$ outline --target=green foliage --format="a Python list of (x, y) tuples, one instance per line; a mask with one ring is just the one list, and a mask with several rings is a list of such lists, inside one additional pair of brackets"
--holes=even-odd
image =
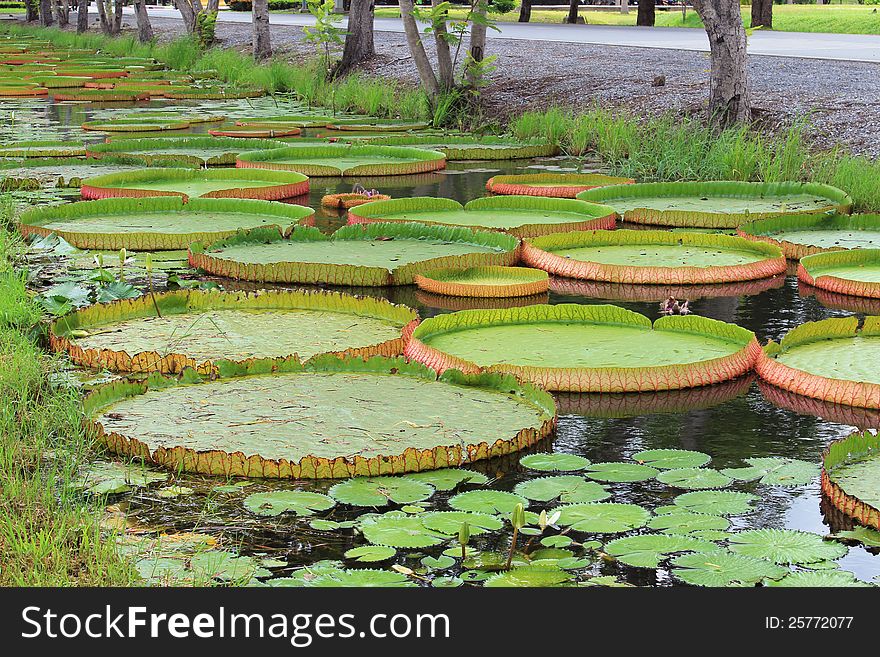
[(244, 506), (251, 512), (261, 516), (278, 516), (289, 511), (298, 516), (308, 516), (317, 511), (325, 511), (335, 506), (334, 500), (326, 495), (306, 491), (281, 490), (252, 494), (244, 499)]
[(819, 466), (814, 463), (795, 459), (768, 457), (745, 459), (750, 467), (723, 469), (722, 473), (734, 479), (742, 481), (754, 481), (759, 480), (761, 484), (791, 487), (806, 485), (815, 477), (819, 475)]
[(374, 515), (362, 516), (359, 523), (359, 528), (366, 540), (373, 544), (397, 548), (422, 548), (437, 545), (449, 539), (449, 536), (427, 528), (419, 516), (409, 516), (401, 512), (390, 512), (380, 515)]
[(727, 476), (716, 470), (704, 468), (680, 468), (682, 469), (667, 470), (661, 473), (657, 476), (657, 480), (678, 488), (691, 489), (722, 488), (730, 484), (732, 480)]
[(673, 575), (682, 581), (697, 586), (717, 587), (753, 585), (766, 579), (777, 580), (789, 573), (788, 569), (765, 560), (737, 554), (724, 550), (711, 552), (687, 554), (672, 559)]
[(781, 564), (809, 564), (815, 562), (838, 559), (848, 552), (847, 547), (839, 543), (824, 540), (820, 535), (799, 531), (769, 528), (737, 532), (730, 537), (730, 550), (738, 554), (764, 559)]
[(587, 466), (588, 476), (592, 479), (605, 482), (634, 482), (645, 481), (658, 475), (659, 471), (649, 466), (619, 462), (608, 462), (604, 463), (594, 463)]
[(638, 462), (660, 470), (701, 467), (709, 463), (711, 456), (697, 451), (674, 449), (656, 449), (643, 451), (633, 454), (632, 458)]
[(547, 454), (541, 453), (524, 456), (520, 460), (520, 465), (526, 468), (542, 471), (571, 471), (582, 470), (590, 464), (589, 460), (583, 457), (576, 455), (561, 453), (553, 453)]
[(345, 32), (336, 25), (342, 18), (334, 12), (335, 0), (308, 0), (308, 10), (315, 19), (315, 24), (311, 26), (303, 26), (303, 30), (306, 40), (314, 45), (318, 49), (326, 77), (330, 76), (332, 66), (331, 61), (332, 48), (342, 45)]
[(741, 515), (755, 511), (751, 503), (759, 499), (756, 495), (734, 491), (712, 491), (708, 490), (685, 493), (676, 497), (673, 501), (674, 505), (691, 512), (722, 516), (731, 515)]
[(377, 477), (375, 478), (355, 478), (336, 484), (328, 491), (330, 496), (339, 502), (355, 506), (376, 507), (386, 506), (392, 503), (405, 504), (426, 500), (434, 494), (434, 488), (429, 484), (403, 477)]
[(547, 502), (557, 499), (564, 503), (583, 503), (600, 501), (612, 496), (604, 487), (597, 483), (578, 476), (569, 475), (537, 478), (517, 484), (514, 490), (515, 493), (534, 501)]
[(571, 575), (556, 566), (534, 565), (529, 565), (512, 569), (506, 572), (494, 575), (486, 580), (484, 586), (489, 588), (496, 587), (552, 587), (561, 585), (570, 579)]
[(446, 468), (446, 469), (432, 470), (405, 475), (405, 478), (412, 479), (432, 486), (439, 491), (450, 491), (463, 484), (483, 485), (489, 481), (485, 474), (476, 471), (463, 469)]
[(118, 494), (130, 491), (137, 487), (144, 487), (157, 482), (167, 481), (168, 473), (152, 471), (136, 463), (104, 462), (94, 462), (81, 470), (77, 478), (73, 483), (74, 487), (85, 492), (98, 495)]
[(527, 504), (527, 500), (519, 495), (502, 491), (488, 490), (478, 490), (459, 494), (449, 499), (449, 505), (456, 510), (488, 514), (498, 514), (509, 515), (517, 504)]
[(644, 534), (625, 537), (611, 541), (605, 546), (604, 551), (626, 565), (645, 568), (657, 568), (661, 562), (671, 554), (682, 552), (711, 552), (718, 549), (713, 542), (690, 537), (662, 534)]
[(824, 570), (822, 571), (804, 571), (794, 572), (778, 580), (768, 580), (765, 584), (771, 587), (792, 587), (801, 588), (805, 587), (826, 588), (849, 587), (872, 587), (869, 583), (856, 579), (852, 572), (837, 570)]
[(557, 507), (555, 510), (560, 512), (558, 524), (579, 532), (592, 533), (619, 533), (642, 527), (647, 523), (651, 516), (650, 512), (640, 506), (632, 504), (610, 503), (593, 503), (589, 504), (574, 504)]
[(352, 559), (361, 562), (373, 562), (384, 561), (393, 558), (397, 553), (396, 549), (392, 547), (373, 545), (368, 545), (347, 550), (344, 554), (345, 559)]

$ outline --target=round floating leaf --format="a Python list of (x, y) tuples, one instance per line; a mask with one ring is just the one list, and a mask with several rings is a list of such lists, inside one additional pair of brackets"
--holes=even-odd
[(190, 495), (194, 493), (194, 489), (187, 487), (174, 485), (176, 486), (171, 486), (157, 490), (155, 494), (161, 498), (174, 498), (176, 497)]
[(253, 513), (263, 516), (277, 516), (287, 512), (292, 512), (298, 516), (306, 516), (311, 515), (316, 511), (325, 511), (335, 506), (334, 500), (324, 494), (302, 491), (281, 490), (251, 494), (244, 499), (244, 506)]
[(449, 468), (437, 470), (414, 473), (406, 475), (406, 478), (429, 484), (439, 491), (449, 491), (464, 483), (478, 485), (482, 485), (488, 482), (488, 477), (480, 472), (464, 469)]
[(524, 467), (535, 470), (544, 471), (571, 471), (582, 470), (590, 464), (589, 460), (583, 457), (570, 454), (559, 453), (545, 454), (541, 453), (524, 456), (520, 460), (520, 464)]
[(514, 492), (533, 501), (546, 502), (560, 498), (562, 502), (571, 503), (584, 503), (600, 501), (612, 496), (604, 487), (599, 484), (574, 475), (563, 475), (561, 476), (543, 477), (520, 483), (515, 487)]
[(355, 506), (374, 507), (386, 506), (391, 503), (406, 504), (422, 501), (431, 497), (434, 492), (434, 488), (428, 484), (403, 477), (377, 477), (375, 478), (356, 478), (336, 484), (328, 491), (331, 497), (339, 502)]
[(444, 576), (434, 578), (431, 582), (432, 587), (439, 588), (455, 588), (463, 585), (463, 580), (458, 577), (448, 577)]
[(448, 568), (452, 566), (456, 563), (455, 559), (446, 555), (441, 555), (438, 557), (426, 556), (421, 559), (421, 564), (427, 568), (434, 570), (440, 570)]
[(348, 559), (354, 559), (360, 562), (374, 562), (383, 561), (394, 557), (397, 552), (395, 548), (386, 546), (374, 545), (367, 545), (349, 549), (344, 553), (344, 557)]
[(575, 504), (557, 507), (553, 510), (560, 512), (558, 524), (580, 532), (595, 533), (618, 533), (641, 527), (647, 523), (651, 516), (650, 512), (639, 506), (632, 504), (608, 503), (594, 503), (590, 504)]
[(710, 530), (726, 530), (731, 523), (725, 518), (717, 515), (699, 514), (683, 511), (655, 516), (648, 524), (649, 527), (671, 534), (690, 534), (695, 531)]
[(688, 535), (698, 538), (716, 542), (725, 541), (730, 538), (730, 533), (726, 531), (707, 529), (699, 529), (691, 532)]
[(861, 526), (854, 526), (853, 530), (845, 531), (840, 531), (833, 535), (836, 538), (857, 541), (868, 547), (880, 547), (880, 532), (873, 529)]
[(268, 583), (273, 586), (314, 587), (410, 587), (417, 585), (406, 576), (398, 572), (368, 569), (350, 570), (345, 570), (338, 568), (328, 568), (316, 569), (306, 568), (296, 575), (288, 578), (271, 579)]
[(420, 518), (425, 528), (451, 536), (457, 536), (462, 524), (467, 521), (471, 536), (502, 529), (504, 522), (496, 516), (484, 513), (479, 513), (459, 511), (451, 511), (449, 512), (435, 512), (427, 513)]
[(487, 514), (496, 514), (509, 515), (517, 504), (528, 505), (526, 498), (509, 492), (490, 490), (478, 490), (461, 493), (449, 499), (449, 505), (456, 510)]
[(572, 544), (573, 541), (570, 537), (561, 535), (543, 537), (540, 541), (541, 545), (548, 547), (566, 547)]
[(682, 469), (669, 470), (662, 472), (657, 476), (657, 480), (672, 486), (685, 489), (699, 489), (722, 488), (730, 484), (732, 480), (727, 476), (716, 470), (704, 468), (680, 468)]
[(756, 495), (734, 491), (697, 491), (679, 495), (673, 500), (674, 505), (691, 512), (722, 516), (729, 515), (741, 515), (755, 511), (750, 503), (759, 499)]
[(644, 534), (625, 537), (611, 541), (605, 547), (605, 552), (615, 557), (621, 562), (631, 566), (649, 568), (655, 568), (670, 555), (679, 552), (711, 552), (718, 549), (717, 545), (709, 541), (686, 536), (663, 534)]
[(575, 556), (571, 551), (563, 548), (551, 547), (535, 549), (527, 555), (532, 562), (545, 561), (552, 561), (557, 562), (564, 559), (570, 559)]
[(370, 543), (398, 548), (419, 548), (428, 547), (439, 544), (448, 539), (449, 537), (427, 528), (423, 524), (420, 516), (408, 516), (402, 513), (391, 512), (364, 520), (360, 525), (360, 529), (364, 536)]
[(588, 466), (588, 476), (593, 479), (606, 482), (636, 482), (648, 480), (657, 476), (659, 471), (651, 467), (643, 465), (619, 462), (606, 462), (604, 463), (594, 463)]
[(216, 579), (224, 581), (246, 581), (256, 577), (267, 577), (271, 575), (270, 571), (260, 567), (257, 561), (250, 557), (237, 555), (230, 552), (219, 550), (210, 550), (193, 556), (189, 562), (195, 577), (202, 578)]
[(89, 493), (106, 495), (127, 492), (137, 487), (144, 487), (156, 482), (168, 480), (168, 474), (150, 470), (136, 463), (127, 464), (115, 462), (95, 462), (82, 469), (74, 482), (74, 487)]
[(582, 586), (623, 587), (632, 587), (633, 585), (623, 581), (619, 580), (614, 576), (608, 575), (610, 576), (594, 576), (578, 584)]
[(819, 475), (820, 469), (818, 464), (796, 459), (778, 458), (753, 458), (745, 460), (751, 467), (725, 469), (720, 472), (734, 479), (745, 481), (759, 480), (761, 484), (791, 487), (809, 484), (813, 479)]
[(566, 582), (571, 578), (570, 574), (559, 568), (540, 565), (530, 565), (513, 569), (509, 571), (495, 575), (486, 580), (484, 587), (553, 587), (558, 586)]
[(711, 461), (710, 455), (697, 451), (674, 449), (656, 449), (652, 450), (641, 451), (632, 455), (634, 460), (660, 470), (703, 467)]
[(825, 570), (821, 571), (802, 571), (792, 573), (779, 580), (769, 580), (765, 584), (772, 587), (815, 587), (820, 588), (843, 587), (871, 587), (873, 584), (856, 579), (853, 573), (848, 571), (832, 570)]
[(314, 519), (308, 524), (311, 528), (317, 531), (332, 531), (340, 529), (349, 529), (357, 524), (353, 521), (348, 521), (340, 522), (322, 519)]
[(837, 559), (845, 555), (849, 548), (839, 543), (824, 540), (820, 535), (806, 532), (771, 528), (741, 531), (730, 537), (730, 550), (738, 554), (765, 559), (781, 564), (808, 564), (813, 562)]
[(789, 573), (788, 569), (768, 561), (733, 553), (725, 550), (719, 550), (714, 552), (687, 554), (675, 558), (672, 563), (675, 567), (672, 573), (680, 580), (696, 586), (718, 587), (754, 584), (765, 579), (777, 580)]

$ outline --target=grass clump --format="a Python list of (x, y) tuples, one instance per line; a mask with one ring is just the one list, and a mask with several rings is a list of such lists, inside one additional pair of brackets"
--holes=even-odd
[(93, 586), (128, 585), (139, 581), (131, 566), (118, 555), (114, 541), (103, 538), (100, 523), (102, 506), (83, 499), (74, 489), (72, 484), (88, 455), (90, 443), (82, 423), (82, 412), (77, 392), (50, 384), (56, 362), (41, 351), (32, 327), (41, 319), (41, 311), (27, 292), (23, 276), (15, 270), (14, 263), (22, 248), (21, 240), (8, 230), (13, 204), (7, 199), (2, 200), (0, 230), (0, 566), (0, 586)]

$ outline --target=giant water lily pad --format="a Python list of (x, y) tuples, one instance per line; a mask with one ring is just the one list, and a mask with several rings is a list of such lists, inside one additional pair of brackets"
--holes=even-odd
[(290, 114), (288, 115), (283, 115), (249, 118), (240, 118), (236, 120), (235, 124), (239, 126), (259, 128), (271, 128), (292, 126), (301, 128), (308, 127), (325, 127), (332, 121), (331, 117), (327, 116), (307, 114)]
[(306, 491), (279, 490), (252, 494), (244, 499), (244, 506), (250, 511), (261, 516), (278, 516), (284, 513), (289, 512), (299, 516), (306, 516), (311, 515), (317, 511), (325, 511), (336, 505), (333, 499), (323, 494)]
[(551, 390), (590, 392), (621, 392), (675, 389), (704, 385), (734, 378), (750, 370), (760, 350), (752, 333), (737, 326), (696, 316), (672, 316), (659, 318), (653, 325), (645, 316), (616, 306), (561, 304), (552, 306), (540, 305), (489, 311), (471, 310), (437, 316), (423, 322), (416, 330), (406, 348), (406, 355), (440, 371), (450, 368), (471, 372), (484, 370), (509, 372)]
[(743, 237), (757, 241), (763, 241), (778, 245), (787, 258), (795, 260), (818, 253), (859, 248), (880, 248), (880, 214), (851, 215), (798, 214), (750, 222), (739, 227), (738, 234)]
[(141, 118), (127, 118), (123, 118), (83, 123), (81, 127), (85, 130), (111, 133), (118, 132), (153, 132), (183, 130), (190, 127), (190, 122), (186, 121), (172, 120), (164, 120), (152, 121)]
[(593, 230), (551, 234), (526, 240), (523, 247), (523, 261), (530, 266), (564, 277), (612, 283), (684, 285), (725, 283), (767, 278), (786, 273), (786, 260), (777, 246), (761, 242), (751, 242), (739, 237), (718, 234), (644, 230)]
[(309, 185), (307, 177), (291, 171), (244, 170), (234, 169), (207, 169), (154, 168), (104, 175), (82, 180), (81, 196), (87, 200), (118, 197), (180, 196), (186, 199), (193, 197), (216, 198), (247, 198), (269, 200), (278, 200), (296, 197), (308, 193)]
[(415, 148), (362, 145), (314, 145), (310, 144), (285, 147), (262, 151), (253, 151), (240, 154), (236, 162), (236, 167), (247, 168), (271, 169), (301, 173), (310, 176), (380, 176), (422, 173), (443, 169), (446, 165), (445, 156), (441, 152)]
[[(553, 429), (555, 406), (547, 393), (520, 385), (512, 377), (462, 375), (453, 372), (438, 379), (424, 367), (398, 359), (375, 357), (369, 360), (321, 356), (302, 365), (295, 361), (259, 361), (226, 370), (229, 378), (203, 382), (189, 369), (180, 384), (154, 373), (144, 382), (116, 382), (94, 390), (85, 405), (103, 443), (116, 452), (136, 455), (173, 468), (210, 474), (295, 478), (325, 478), (398, 473), (445, 467), (520, 450), (544, 438)], [(429, 485), (408, 481), (431, 490)]]
[(823, 456), (822, 490), (834, 507), (868, 527), (880, 530), (880, 445), (880, 436), (870, 432), (852, 434), (846, 438), (833, 442)]
[(217, 240), (234, 234), (241, 229), (272, 227), (287, 234), (295, 224), (307, 224), (314, 221), (314, 211), (303, 206), (255, 200), (216, 198), (193, 199), (188, 202), (175, 196), (147, 198), (116, 198), (38, 208), (23, 213), (19, 219), (22, 233), (45, 236), (54, 233), (78, 248), (89, 249), (146, 251), (186, 249), (192, 242)]
[(769, 383), (789, 391), (837, 404), (876, 409), (880, 407), (880, 317), (866, 317), (860, 330), (858, 317), (851, 316), (806, 323), (793, 329), (778, 343), (770, 342), (760, 354), (756, 366), (758, 374)]
[(651, 516), (650, 512), (640, 506), (632, 504), (598, 502), (587, 504), (573, 504), (556, 507), (555, 511), (560, 513), (558, 524), (576, 531), (588, 533), (620, 533), (645, 526)]
[(759, 183), (732, 181), (713, 181), (709, 182), (684, 182), (644, 183), (596, 188), (579, 193), (577, 199), (610, 205), (628, 222), (681, 227), (734, 228), (747, 221), (795, 213), (824, 213), (830, 211), (849, 213), (853, 200), (842, 190), (823, 184), (790, 182), (770, 183)]
[(635, 183), (633, 179), (611, 176), (595, 173), (540, 173), (536, 174), (498, 175), (488, 179), (486, 186), (487, 190), (496, 194), (511, 195), (523, 195), (564, 198), (575, 198), (578, 193), (597, 187)]
[(443, 152), (447, 161), (470, 160), (506, 160), (553, 156), (559, 154), (559, 148), (556, 144), (535, 142), (521, 142), (501, 137), (482, 137), (439, 135), (396, 135), (359, 138), (357, 143), (367, 143), (377, 145), (414, 147)]
[(569, 199), (546, 199), (523, 196), (486, 197), (473, 200), (463, 205), (451, 199), (424, 197), (400, 198), (363, 204), (349, 210), (349, 223), (362, 223), (393, 221), (462, 226), (486, 229), (503, 230), (522, 237), (540, 235), (568, 230), (592, 230), (615, 227), (615, 211), (610, 207)]
[(790, 572), (788, 568), (777, 565), (769, 561), (738, 554), (724, 550), (719, 550), (714, 552), (687, 554), (676, 557), (672, 562), (675, 567), (672, 572), (679, 579), (691, 585), (713, 587), (752, 585), (765, 579), (776, 580), (780, 579)]
[(233, 165), (238, 155), (243, 152), (277, 147), (276, 143), (267, 139), (239, 139), (193, 136), (166, 138), (126, 139), (107, 143), (90, 145), (84, 150), (89, 157), (103, 160), (137, 164), (145, 166), (182, 167), (226, 166)]
[(54, 350), (68, 353), (74, 362), (91, 367), (103, 367), (116, 371), (177, 373), (189, 366), (204, 374), (217, 374), (226, 366), (223, 361), (241, 363), (260, 358), (298, 358), (304, 360), (323, 353), (358, 356), (396, 356), (402, 353), (405, 341), (417, 323), (415, 311), (375, 298), (362, 298), (331, 292), (274, 290), (255, 293), (188, 290), (180, 290), (107, 304), (93, 305), (66, 315), (53, 323), (50, 329), (50, 343)]
[(549, 277), (546, 272), (524, 267), (485, 266), (462, 269), (445, 269), (430, 271), (415, 276), (415, 283), (419, 288), (433, 295), (445, 295), (459, 297), (493, 298), (529, 297), (546, 293), (549, 287)]
[(685, 552), (711, 552), (717, 550), (717, 545), (709, 541), (691, 537), (662, 534), (645, 534), (616, 539), (605, 545), (604, 551), (626, 565), (647, 568), (656, 568), (663, 560), (676, 553)]
[(465, 267), (481, 265), (509, 265), (517, 258), (518, 241), (512, 236), (468, 229), (414, 224), (372, 224), (365, 226), (346, 226), (328, 236), (313, 228), (296, 227), (286, 240), (276, 231), (256, 230), (244, 232), (206, 246), (198, 243), (191, 245), (189, 263), (218, 275), (253, 281), (368, 286), (403, 285), (412, 283), (416, 274), (440, 267)]
[(807, 564), (840, 558), (847, 553), (848, 548), (840, 543), (824, 540), (821, 535), (800, 531), (769, 528), (738, 532), (730, 536), (730, 550), (738, 554), (764, 559), (781, 564)]
[(0, 158), (19, 158), (24, 159), (33, 158), (80, 157), (86, 155), (86, 147), (80, 144), (62, 141), (20, 141), (5, 144), (0, 147)]
[(868, 248), (822, 253), (803, 257), (798, 266), (798, 279), (807, 284), (832, 293), (876, 299), (880, 297), (880, 248)]

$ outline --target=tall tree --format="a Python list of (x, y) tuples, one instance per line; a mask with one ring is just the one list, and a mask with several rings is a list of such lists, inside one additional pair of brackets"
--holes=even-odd
[(77, 5), (77, 33), (82, 33), (88, 31), (89, 21), (89, 13), (88, 8), (91, 0), (78, 0)]
[(518, 21), (521, 22), (530, 22), (531, 11), (532, 7), (532, 0), (522, 0), (521, 4), (520, 13)]
[(115, 7), (113, 0), (96, 0), (101, 27), (103, 32), (109, 36), (115, 36), (120, 33), (122, 24), (122, 16), (123, 0), (115, 0)]
[(374, 7), (373, 0), (352, 0), (349, 15), (348, 27), (344, 45), (342, 57), (334, 72), (334, 76), (345, 75), (356, 65), (370, 58), (375, 54), (374, 37)]
[(655, 0), (638, 0), (638, 11), (636, 24), (639, 26), (655, 26)]
[(29, 22), (36, 21), (39, 17), (39, 0), (25, 0), (26, 17), (26, 21)]
[(409, 49), (412, 56), (423, 87), (433, 106), (440, 92), (440, 89), (436, 75), (427, 56), (420, 34), (418, 25), (413, 14), (414, 9), (413, 0), (399, 0), (401, 16)]
[(752, 0), (751, 9), (751, 27), (761, 27), (772, 28), (772, 18), (773, 0)]
[(207, 6), (204, 6), (200, 0), (171, 0), (181, 14), (183, 20), (187, 31), (192, 34), (199, 34), (200, 17), (204, 14), (209, 15), (218, 11), (219, 5), (219, 0), (208, 0)]
[(51, 0), (39, 0), (39, 14), (41, 26), (46, 27), (51, 26), (53, 23), (52, 7)]
[(579, 0), (569, 0), (569, 11), (566, 20), (567, 23), (573, 24), (577, 23), (578, 15), (579, 4)]
[(476, 86), (478, 81), (476, 72), (480, 63), (484, 61), (487, 33), (487, 28), (486, 15), (488, 7), (488, 1), (479, 0), (474, 7), (474, 19), (471, 26), (471, 38), (467, 62), (467, 79), (472, 88)]
[(68, 25), (69, 21), (69, 15), (70, 11), (69, 0), (53, 0), (53, 9), (56, 22), (58, 23), (59, 27), (64, 27)]
[(746, 35), (741, 16), (739, 0), (691, 0), (703, 23), (709, 39), (711, 62), (709, 108), (710, 118), (713, 123), (721, 127), (726, 127), (735, 123), (748, 121), (751, 116), (750, 103), (751, 99), (747, 73)]
[(269, 4), (268, 0), (253, 0), (252, 8), (253, 35), (252, 39), (253, 55), (256, 60), (260, 60), (268, 58), (271, 54), (269, 10)]
[(133, 0), (139, 41), (143, 43), (149, 42), (154, 38), (154, 34), (148, 13), (146, 7), (145, 0)]
[(620, 0), (620, 13), (624, 14), (628, 14), (629, 12), (629, 0)]

